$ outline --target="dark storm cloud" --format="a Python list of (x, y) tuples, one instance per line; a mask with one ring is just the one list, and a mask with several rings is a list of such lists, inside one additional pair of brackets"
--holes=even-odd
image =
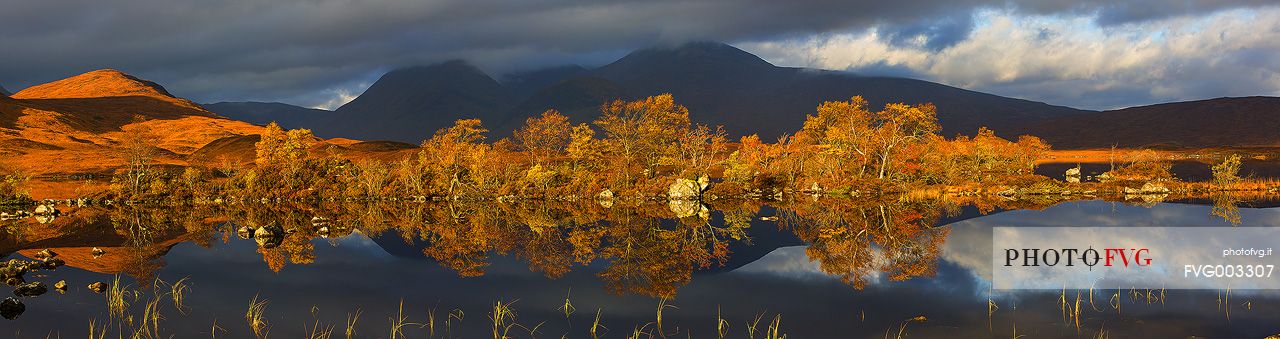
[(884, 25), (903, 41), (924, 35), (930, 47), (941, 48), (964, 39), (973, 25), (971, 15), (975, 9), (997, 7), (1037, 13), (1096, 12), (1102, 21), (1119, 23), (1257, 4), (1253, 2), (1199, 2), (1182, 6), (1154, 5), (1149, 1), (1087, 3), (1063, 6), (1057, 1), (1017, 2), (974, 0), (946, 1), (714, 1), (437, 1), (351, 0), (211, 1), (71, 0), (67, 1), (10, 1), (0, 13), (0, 44), (6, 49), (0, 56), (0, 84), (17, 89), (98, 68), (116, 68), (165, 84), (172, 92), (203, 102), (226, 100), (277, 100), (309, 106), (327, 103), (343, 90), (358, 89), (389, 68), (464, 57), (493, 72), (560, 63), (602, 64), (634, 48), (693, 40), (760, 41)]
[(1157, 0), (1083, 0), (1081, 1), (1032, 1), (1018, 2), (1019, 9), (1031, 14), (1057, 14), (1064, 13), (1085, 15), (1096, 14), (1099, 25), (1113, 25), (1139, 22), (1186, 15), (1195, 16), (1231, 8), (1268, 6), (1276, 3), (1272, 0)]
[(973, 15), (954, 15), (956, 16), (922, 20), (908, 24), (896, 25), (886, 25), (880, 29), (890, 43), (897, 45), (913, 45), (917, 37), (924, 38), (922, 47), (936, 51), (951, 46), (966, 39), (974, 27)]

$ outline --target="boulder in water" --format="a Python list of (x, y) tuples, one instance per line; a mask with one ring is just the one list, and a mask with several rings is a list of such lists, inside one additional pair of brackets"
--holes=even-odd
[(36, 253), (35, 256), (36, 259), (46, 259), (55, 257), (59, 254), (47, 248)]
[(1065, 172), (1065, 178), (1067, 182), (1072, 183), (1079, 183), (1081, 180), (1081, 169), (1078, 165), (1077, 167), (1067, 169)]
[(19, 300), (13, 297), (9, 297), (0, 302), (0, 315), (6, 319), (13, 320), (22, 314), (25, 310), (25, 305)]
[(0, 281), (2, 281), (6, 284), (11, 286), (23, 283), (24, 281), (23, 276), (32, 268), (29, 262), (16, 259), (12, 259), (2, 263), (0, 263)]
[(65, 265), (65, 261), (61, 259), (57, 258), (47, 258), (34, 264), (38, 268), (48, 270), (52, 270)]
[(23, 284), (16, 286), (13, 292), (16, 296), (23, 297), (33, 297), (41, 295), (47, 292), (47, 286), (42, 282), (32, 282)]
[(100, 282), (95, 282), (88, 285), (87, 288), (96, 293), (102, 293), (106, 291), (109, 287), (109, 285), (105, 283), (98, 281)]

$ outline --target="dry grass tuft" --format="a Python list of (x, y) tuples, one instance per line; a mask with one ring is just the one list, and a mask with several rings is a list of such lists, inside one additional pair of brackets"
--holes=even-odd
[(248, 309), (245, 315), (245, 319), (255, 336), (259, 338), (264, 338), (269, 331), (269, 326), (265, 318), (265, 308), (268, 304), (268, 300), (259, 300), (259, 298), (256, 294), (249, 302)]

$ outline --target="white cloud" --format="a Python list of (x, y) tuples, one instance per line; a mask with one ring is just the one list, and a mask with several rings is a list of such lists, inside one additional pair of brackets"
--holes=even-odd
[(366, 83), (361, 83), (354, 86), (356, 88), (336, 88), (325, 90), (326, 94), (329, 98), (329, 100), (311, 107), (312, 108), (330, 110), (334, 110), (357, 98), (365, 90), (372, 84)]
[(858, 31), (822, 34), (805, 38), (744, 44), (744, 48), (780, 65), (846, 70), (874, 74), (881, 69), (905, 69), (919, 76), (954, 86), (1070, 106), (1103, 109), (1167, 101), (1190, 100), (1222, 96), (1275, 95), (1280, 92), (1280, 7), (1223, 11), (1203, 16), (1182, 16), (1129, 24), (1098, 26), (1096, 16), (1033, 16), (1007, 11), (986, 10), (975, 12), (975, 27), (966, 39), (941, 49), (927, 49), (924, 35), (896, 45), (876, 28)]

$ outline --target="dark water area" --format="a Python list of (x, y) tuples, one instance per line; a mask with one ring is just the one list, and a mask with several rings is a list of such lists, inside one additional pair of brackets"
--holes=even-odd
[[(333, 337), (344, 337), (349, 318), (359, 311), (354, 337), (468, 338), (492, 337), (494, 303), (509, 303), (515, 315), (509, 337), (588, 338), (599, 314), (599, 338), (626, 338), (638, 331), (642, 336), (716, 338), (718, 319), (725, 319), (726, 337), (747, 338), (751, 321), (759, 338), (776, 318), (780, 332), (791, 338), (928, 338), (1093, 338), (1102, 333), (1111, 338), (1259, 338), (1280, 332), (1280, 293), (1233, 290), (1224, 303), (1222, 290), (1169, 290), (1162, 301), (1135, 296), (1133, 291), (1099, 288), (1091, 305), (1086, 298), (1078, 318), (1066, 317), (1059, 302), (1089, 291), (1000, 291), (991, 289), (992, 227), (1103, 226), (1191, 226), (1234, 227), (1211, 213), (1214, 207), (1190, 202), (1157, 204), (1148, 207), (1101, 201), (1067, 202), (1032, 210), (1005, 206), (830, 202), (783, 206), (714, 206), (710, 220), (674, 217), (680, 208), (613, 207), (584, 216), (549, 207), (502, 212), (503, 206), (482, 206), (470, 209), (430, 206), (418, 218), (410, 208), (393, 206), (381, 210), (331, 206), (306, 209), (107, 211), (91, 208), (70, 210), (52, 224), (5, 224), (10, 231), (0, 243), (8, 259), (27, 259), (45, 247), (55, 248), (69, 265), (55, 270), (28, 273), (26, 281), (68, 281), (69, 291), (22, 299), (27, 310), (15, 320), (0, 320), (0, 332), (20, 338), (86, 337), (91, 321), (114, 337), (119, 332), (128, 337), (134, 327), (108, 311), (105, 295), (87, 290), (88, 283), (119, 278), (140, 295), (127, 308), (137, 324), (150, 296), (172, 291), (167, 284), (186, 278), (185, 311), (178, 311), (170, 297), (161, 295), (159, 333), (163, 338), (254, 337), (245, 315), (251, 299), (267, 300), (264, 313), (269, 338), (307, 337), (316, 328), (333, 327)], [(1280, 208), (1241, 208), (1242, 227), (1280, 227)], [(282, 239), (240, 238), (240, 226), (300, 228)], [(402, 336), (391, 331), (393, 319), (407, 319)], [(438, 226), (450, 218), (469, 220), (457, 228)], [(84, 254), (93, 246), (108, 252), (96, 259)], [(502, 215), (506, 221), (476, 219), (485, 214)], [(279, 241), (279, 247), (263, 248), (262, 242)], [(434, 313), (434, 333), (426, 326)]]

